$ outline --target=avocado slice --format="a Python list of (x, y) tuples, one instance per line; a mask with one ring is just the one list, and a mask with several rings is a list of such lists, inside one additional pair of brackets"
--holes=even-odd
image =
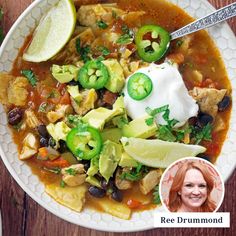
[(121, 139), (122, 135), (121, 129), (117, 128), (107, 128), (109, 129), (104, 129), (101, 133), (102, 138), (104, 142), (108, 140), (112, 141), (116, 143), (119, 143), (120, 139)]
[(51, 69), (53, 77), (59, 82), (62, 83), (67, 83), (76, 78), (78, 74), (79, 70), (79, 68), (73, 65), (61, 65), (63, 66), (53, 64), (52, 68)]
[(121, 157), (120, 161), (118, 165), (122, 167), (136, 167), (138, 166), (138, 162), (130, 156), (125, 152), (123, 152), (121, 156)]
[(79, 87), (78, 85), (74, 86), (69, 86), (68, 84), (67, 89), (67, 90), (70, 95), (75, 101), (78, 105), (81, 101), (82, 101), (83, 97), (81, 93), (79, 91)]
[(125, 79), (123, 71), (123, 69), (117, 59), (108, 59), (101, 62), (107, 67), (110, 77), (110, 78), (106, 84), (105, 83), (105, 88), (114, 93), (117, 93), (121, 91), (125, 84)]
[(109, 140), (107, 140), (104, 144), (102, 151), (100, 154), (99, 163), (99, 170), (101, 174), (106, 180), (108, 182), (110, 177), (112, 176), (116, 168), (121, 157), (122, 151), (122, 145), (120, 144), (115, 143)]
[(92, 176), (87, 176), (85, 180), (87, 182), (90, 184), (99, 188), (101, 188), (101, 185), (99, 181), (97, 181), (99, 180)]
[(100, 108), (94, 109), (92, 110), (85, 115), (82, 119), (83, 121), (88, 123), (92, 126), (98, 129), (102, 130), (106, 122), (113, 118), (114, 117), (123, 113), (124, 111), (121, 109), (112, 109), (112, 110), (102, 107), (98, 107)]
[(123, 136), (128, 137), (143, 138), (145, 139), (150, 137), (156, 134), (157, 128), (156, 124), (154, 123), (151, 125), (147, 125), (145, 121), (149, 118), (149, 116), (145, 116), (133, 120), (127, 124), (125, 124), (122, 128), (122, 132)]

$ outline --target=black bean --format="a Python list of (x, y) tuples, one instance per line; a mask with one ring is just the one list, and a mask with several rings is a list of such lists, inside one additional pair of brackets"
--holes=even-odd
[(74, 80), (73, 80), (69, 82), (68, 85), (73, 86), (79, 85), (78, 84), (78, 82)]
[(212, 123), (213, 121), (213, 117), (210, 115), (206, 113), (199, 113), (198, 116), (197, 125), (199, 125), (201, 127), (205, 126), (209, 123)]
[(65, 141), (63, 140), (59, 140), (59, 146), (58, 150), (60, 153), (64, 153), (64, 152), (68, 151), (68, 149)]
[(56, 141), (51, 137), (49, 137), (49, 146), (52, 146), (50, 147), (55, 148), (56, 144)]
[(108, 182), (104, 179), (101, 180), (101, 185), (104, 190), (107, 190), (108, 188), (109, 182)]
[(40, 147), (48, 147), (49, 145), (49, 139), (44, 137), (41, 137), (40, 140)]
[(231, 100), (229, 96), (225, 96), (222, 100), (222, 101), (218, 103), (218, 110), (221, 112), (226, 110), (229, 106), (231, 102)]
[(97, 198), (101, 198), (105, 196), (106, 192), (104, 189), (99, 188), (95, 186), (90, 186), (88, 190), (91, 195)]
[(83, 160), (78, 162), (84, 165), (85, 172), (86, 171), (89, 169), (90, 165), (90, 161), (86, 160)]
[(17, 107), (13, 109), (8, 112), (8, 123), (11, 125), (17, 125), (20, 121), (21, 123), (21, 121), (23, 117), (23, 110), (20, 108)]
[(116, 201), (121, 202), (123, 199), (123, 195), (121, 191), (117, 189), (116, 191), (112, 192), (111, 196), (113, 200), (114, 199)]
[(49, 137), (49, 134), (46, 128), (46, 126), (47, 125), (41, 124), (38, 126), (37, 127), (38, 132), (42, 137), (47, 138)]

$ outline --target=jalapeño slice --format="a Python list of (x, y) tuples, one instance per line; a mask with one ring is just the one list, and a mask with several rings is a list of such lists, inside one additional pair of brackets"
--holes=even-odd
[(84, 66), (80, 69), (78, 76), (78, 80), (83, 88), (92, 89), (90, 88), (99, 89), (103, 88), (108, 81), (109, 79), (109, 73), (106, 67), (101, 61), (97, 60), (93, 60), (86, 62)]
[(68, 134), (66, 139), (66, 143), (68, 147), (74, 155), (80, 159), (81, 159), (89, 160), (100, 153), (102, 146), (102, 138), (99, 131), (97, 129), (87, 125), (82, 127), (78, 126), (72, 129), (71, 130)]
[(135, 38), (135, 42), (137, 46), (137, 50), (139, 55), (144, 61), (149, 62), (154, 62), (158, 60), (163, 57), (167, 50), (169, 46), (170, 40), (170, 35), (166, 30), (159, 26), (155, 25), (143, 25), (137, 32)]
[(141, 100), (147, 97), (151, 92), (153, 87), (151, 79), (146, 75), (142, 73), (135, 73), (129, 78), (127, 88), (129, 96), (135, 100)]

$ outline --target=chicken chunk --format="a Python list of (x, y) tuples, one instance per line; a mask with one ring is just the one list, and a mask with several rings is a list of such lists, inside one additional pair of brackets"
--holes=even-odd
[(36, 155), (39, 146), (36, 138), (32, 133), (28, 133), (26, 137), (24, 138), (23, 143), (23, 147), (20, 153), (19, 158), (21, 160), (25, 160), (31, 158), (35, 153)]
[(94, 108), (95, 101), (97, 100), (97, 94), (95, 90), (93, 89), (89, 89), (91, 90), (86, 90), (81, 93), (83, 98), (79, 105), (75, 102), (73, 98), (71, 96), (71, 103), (76, 113), (80, 115), (84, 115), (85, 114), (90, 110)]
[(218, 108), (217, 104), (222, 100), (225, 95), (227, 90), (225, 89), (218, 90), (213, 88), (204, 88), (194, 87), (193, 90), (189, 91), (189, 93), (197, 102), (200, 108), (201, 112), (207, 113), (208, 114), (215, 118), (217, 114)]
[(65, 168), (63, 168), (61, 172), (62, 174), (62, 178), (63, 180), (67, 185), (72, 187), (80, 185), (84, 183), (86, 178), (86, 174), (84, 169), (84, 165), (80, 164), (74, 164), (69, 167)]
[(157, 170), (152, 170), (141, 180), (139, 184), (140, 190), (142, 193), (146, 195), (147, 194), (159, 183), (162, 173), (163, 172), (159, 169), (155, 169)]
[(12, 104), (18, 106), (23, 106), (25, 105), (28, 94), (27, 87), (29, 85), (28, 80), (24, 77), (14, 77), (14, 76), (2, 73), (0, 75), (0, 102), (5, 105), (10, 105)]
[(8, 89), (8, 99), (9, 103), (13, 104), (17, 106), (24, 106), (26, 103), (27, 98), (28, 94), (28, 93), (27, 89), (26, 89), (29, 84), (28, 80), (24, 77), (16, 77), (16, 79), (12, 82), (10, 82)]
[(36, 116), (34, 112), (35, 111), (30, 110), (26, 110), (25, 112), (26, 118), (26, 124), (31, 128), (35, 128), (41, 124), (41, 122), (39, 120)]
[(125, 179), (121, 179), (122, 170), (120, 168), (116, 173), (115, 180), (115, 184), (118, 189), (123, 190), (129, 189), (132, 188), (133, 184), (132, 181), (127, 180)]
[(54, 123), (59, 120), (65, 118), (65, 117), (67, 114), (71, 114), (73, 111), (72, 107), (70, 106), (72, 105), (64, 105), (58, 104), (55, 109), (55, 111), (50, 111), (47, 113), (47, 117), (49, 121), (49, 122)]

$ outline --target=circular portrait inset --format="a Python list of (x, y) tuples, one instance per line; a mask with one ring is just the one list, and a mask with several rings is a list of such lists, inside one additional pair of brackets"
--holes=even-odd
[(165, 171), (162, 176), (160, 183), (160, 197), (163, 205), (171, 212), (215, 212), (220, 206), (223, 200), (224, 196), (224, 183), (219, 173), (213, 165), (209, 162), (205, 160), (198, 158), (191, 157), (193, 158), (184, 158), (179, 160), (175, 162), (169, 167)]

